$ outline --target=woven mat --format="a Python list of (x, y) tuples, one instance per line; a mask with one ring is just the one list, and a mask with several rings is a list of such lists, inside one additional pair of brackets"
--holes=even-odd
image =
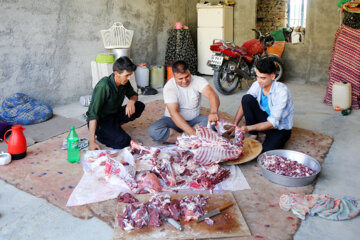
[[(80, 164), (71, 164), (66, 161), (66, 151), (60, 149), (63, 138), (67, 136), (66, 133), (29, 147), (27, 156), (24, 160), (13, 161), (10, 165), (0, 167), (0, 178), (22, 190), (45, 199), (50, 203), (70, 213), (74, 216), (85, 219), (95, 216), (113, 226), (116, 205), (116, 201), (112, 200), (76, 207), (66, 207), (66, 201), (84, 173)], [(296, 188), (285, 187), (271, 183), (265, 179), (255, 161), (241, 165), (241, 169), (252, 189), (235, 192), (233, 193), (252, 233), (252, 237), (242, 239), (260, 238), (265, 237), (269, 239), (291, 239), (297, 229), (300, 222), (292, 213), (281, 210), (278, 205), (278, 201), (281, 194), (291, 192), (308, 194), (313, 191), (314, 185)], [(307, 153), (322, 163), (331, 146), (333, 138), (308, 130), (294, 127), (292, 135), (285, 148)], [(160, 144), (151, 140), (147, 132), (149, 125), (163, 115), (164, 105), (162, 101), (154, 101), (146, 104), (146, 108), (141, 118), (123, 126), (134, 139), (141, 139), (145, 145), (158, 145)], [(86, 137), (88, 133), (88, 127), (84, 126), (76, 130), (80, 137)], [(221, 113), (221, 117), (228, 120), (233, 119), (229, 114)], [(202, 109), (201, 113), (206, 114), (207, 109)]]

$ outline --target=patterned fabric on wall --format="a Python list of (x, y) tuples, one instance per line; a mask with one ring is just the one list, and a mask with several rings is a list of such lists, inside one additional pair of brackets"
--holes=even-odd
[(192, 75), (197, 74), (197, 55), (194, 44), (191, 37), (189, 29), (184, 29), (176, 30), (178, 29), (173, 29), (169, 31), (169, 36), (167, 44), (165, 59), (165, 65), (171, 65), (174, 61), (181, 60), (185, 61), (189, 65), (189, 69)]
[(326, 94), (324, 101), (325, 104), (332, 104), (332, 90), (334, 82), (346, 82), (352, 84), (352, 103), (351, 107), (354, 109), (360, 109), (360, 53), (360, 29), (355, 29), (342, 24), (336, 32), (331, 61), (330, 60), (329, 75), (329, 81)]

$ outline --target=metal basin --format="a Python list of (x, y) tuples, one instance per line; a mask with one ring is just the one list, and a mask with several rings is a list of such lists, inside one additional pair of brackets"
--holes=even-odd
[[(295, 151), (289, 150), (272, 150), (263, 153), (257, 157), (257, 161), (262, 171), (264, 176), (270, 181), (274, 183), (279, 184), (284, 186), (293, 187), (305, 186), (313, 182), (313, 181), (319, 173), (321, 171), (321, 167), (318, 161), (312, 157), (303, 153)], [(260, 159), (265, 155), (278, 155), (286, 158), (292, 161), (296, 161), (316, 171), (316, 173), (310, 176), (302, 177), (292, 177), (280, 175), (268, 170), (261, 165)]]

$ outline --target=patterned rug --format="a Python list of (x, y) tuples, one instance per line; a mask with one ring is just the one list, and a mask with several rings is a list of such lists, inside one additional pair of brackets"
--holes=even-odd
[[(115, 210), (117, 204), (115, 200), (111, 200), (77, 207), (66, 207), (66, 201), (84, 173), (80, 164), (69, 164), (66, 159), (66, 151), (61, 150), (61, 145), (66, 133), (29, 147), (27, 157), (0, 168), (0, 178), (22, 190), (45, 199), (50, 203), (70, 213), (76, 217), (87, 219), (95, 216), (113, 226)], [(281, 194), (290, 192), (308, 194), (313, 191), (314, 185), (296, 188), (292, 187), (285, 187), (271, 183), (263, 177), (260, 169), (255, 160), (239, 166), (252, 189), (234, 192), (234, 195), (253, 236), (241, 239), (263, 238), (274, 239), (291, 239), (297, 230), (300, 222), (292, 213), (281, 210), (278, 205), (278, 201)], [(294, 128), (292, 135), (285, 148), (307, 153), (322, 163), (331, 146), (333, 139), (320, 133), (298, 128)], [(151, 140), (147, 133), (149, 125), (163, 115), (164, 105), (162, 101), (154, 101), (147, 104), (142, 117), (133, 122), (126, 124), (124, 127), (134, 139), (141, 139), (145, 145), (160, 145)], [(80, 138), (88, 136), (88, 127), (84, 126), (76, 130)], [(231, 115), (224, 113), (220, 113), (221, 117), (228, 120), (232, 119)], [(201, 109), (203, 114), (208, 113), (208, 109)]]

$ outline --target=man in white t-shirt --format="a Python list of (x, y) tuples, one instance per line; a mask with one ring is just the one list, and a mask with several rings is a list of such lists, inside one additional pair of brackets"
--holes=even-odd
[[(183, 61), (177, 61), (172, 66), (173, 73), (174, 77), (168, 81), (164, 87), (163, 93), (166, 106), (164, 117), (152, 124), (148, 130), (151, 137), (156, 141), (175, 143), (178, 137), (183, 132), (189, 135), (195, 135), (196, 132), (193, 126), (197, 125), (206, 126), (208, 122), (214, 123), (218, 121), (218, 108), (220, 103), (217, 95), (208, 83), (206, 79), (196, 76), (190, 74), (187, 64)], [(210, 114), (207, 116), (200, 116), (201, 95), (203, 95), (210, 100)]]

